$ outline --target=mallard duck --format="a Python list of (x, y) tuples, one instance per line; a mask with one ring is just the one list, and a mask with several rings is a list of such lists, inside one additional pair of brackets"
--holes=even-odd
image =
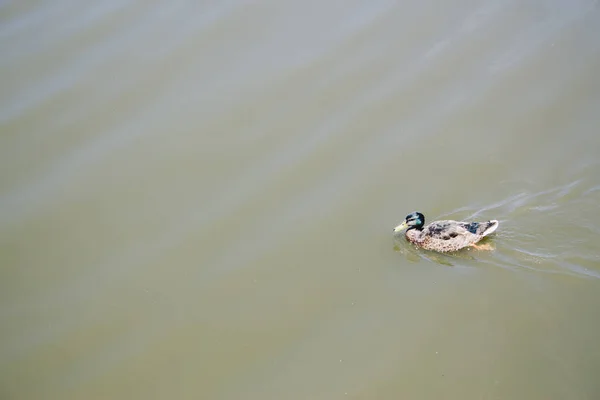
[(398, 233), (407, 228), (405, 235), (408, 241), (424, 249), (440, 252), (451, 252), (470, 246), (479, 248), (476, 244), (484, 237), (490, 234), (496, 230), (499, 224), (498, 220), (492, 220), (484, 222), (468, 222), (449, 220), (436, 221), (424, 226), (425, 219), (423, 214), (419, 212), (414, 212), (406, 216), (405, 221), (394, 229), (394, 233)]

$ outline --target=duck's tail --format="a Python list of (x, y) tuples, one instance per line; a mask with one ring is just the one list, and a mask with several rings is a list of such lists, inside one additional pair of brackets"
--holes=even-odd
[(481, 236), (486, 236), (492, 233), (497, 229), (499, 225), (499, 221), (495, 220), (491, 220), (484, 223), (482, 223), (487, 225)]

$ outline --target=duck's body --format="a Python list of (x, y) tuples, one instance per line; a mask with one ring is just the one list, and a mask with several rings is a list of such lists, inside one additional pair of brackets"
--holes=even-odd
[(449, 252), (456, 251), (469, 246), (473, 246), (483, 238), (496, 230), (499, 224), (497, 220), (492, 220), (484, 222), (469, 222), (449, 220), (436, 221), (424, 226), (424, 216), (420, 213), (416, 212), (408, 215), (403, 223), (394, 229), (396, 233), (407, 227), (405, 235), (408, 241), (424, 249), (442, 252)]

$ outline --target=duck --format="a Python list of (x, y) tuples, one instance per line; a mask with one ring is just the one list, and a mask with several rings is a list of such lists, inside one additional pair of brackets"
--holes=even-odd
[(419, 212), (414, 212), (407, 215), (404, 221), (393, 229), (395, 235), (406, 228), (405, 236), (408, 241), (419, 247), (424, 249), (443, 253), (456, 251), (468, 247), (472, 247), (478, 249), (490, 249), (480, 245), (476, 245), (480, 240), (494, 232), (498, 227), (500, 223), (496, 220), (491, 220), (483, 222), (471, 222), (448, 220), (441, 220), (432, 222), (424, 227), (425, 219), (423, 214)]

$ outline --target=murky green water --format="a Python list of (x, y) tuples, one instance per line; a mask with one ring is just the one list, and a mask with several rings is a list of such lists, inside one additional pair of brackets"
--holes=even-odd
[[(450, 2), (260, 2), (226, 1), (213, 3), (117, 1), (101, 3), (0, 1), (0, 398), (9, 399), (591, 399), (600, 398), (600, 253), (597, 248), (600, 231), (600, 8), (597, 1), (460, 1)], [(488, 252), (468, 250), (452, 256), (422, 252), (391, 236), (392, 228), (414, 209), (428, 218), (499, 219), (501, 224)]]

